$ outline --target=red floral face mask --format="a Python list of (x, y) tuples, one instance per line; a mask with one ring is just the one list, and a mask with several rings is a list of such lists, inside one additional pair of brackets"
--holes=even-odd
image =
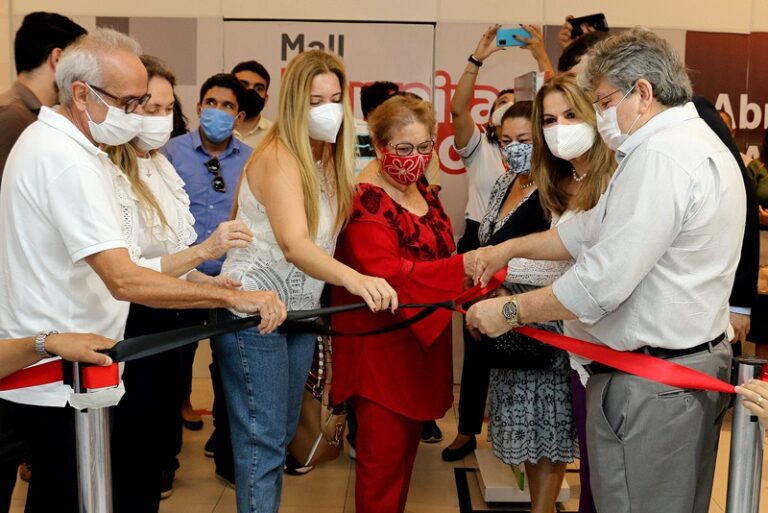
[(425, 155), (417, 153), (407, 156), (399, 156), (391, 153), (385, 149), (381, 149), (382, 157), (379, 161), (381, 169), (391, 178), (402, 185), (409, 185), (414, 183), (424, 174), (425, 170), (432, 158), (432, 153)]

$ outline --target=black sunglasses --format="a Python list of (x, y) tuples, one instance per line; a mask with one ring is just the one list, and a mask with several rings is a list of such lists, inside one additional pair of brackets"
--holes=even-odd
[(221, 174), (221, 166), (219, 161), (215, 156), (205, 163), (205, 165), (209, 173), (213, 174), (213, 178), (211, 184), (214, 190), (214, 191), (224, 193), (227, 191), (225, 180)]

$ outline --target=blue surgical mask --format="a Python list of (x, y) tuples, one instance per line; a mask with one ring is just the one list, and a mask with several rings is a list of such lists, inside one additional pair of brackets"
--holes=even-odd
[(200, 123), (207, 138), (212, 142), (216, 144), (221, 143), (232, 135), (235, 119), (235, 117), (221, 110), (213, 108), (206, 108), (201, 110)]

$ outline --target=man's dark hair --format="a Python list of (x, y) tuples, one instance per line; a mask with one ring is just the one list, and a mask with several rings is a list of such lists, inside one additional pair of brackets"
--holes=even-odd
[(28, 72), (35, 69), (46, 61), (53, 50), (57, 48), (64, 49), (79, 37), (87, 33), (85, 29), (67, 17), (55, 13), (41, 12), (34, 12), (25, 16), (20, 27), (15, 36), (14, 47), (15, 64), (17, 73)]
[(377, 81), (363, 86), (360, 91), (361, 109), (365, 120), (373, 110), (384, 102), (391, 96), (399, 91), (399, 86), (393, 82), (387, 81)]
[(241, 110), (244, 103), (245, 89), (241, 82), (232, 74), (228, 73), (219, 73), (207, 79), (202, 86), (200, 90), (200, 95), (199, 102), (202, 103), (207, 92), (214, 87), (218, 87), (230, 89), (235, 96), (238, 104), (238, 110)]
[(558, 60), (558, 72), (566, 72), (578, 64), (583, 56), (595, 45), (599, 42), (610, 37), (610, 34), (602, 31), (594, 31), (596, 32), (587, 33), (579, 37), (573, 41), (566, 47)]
[(235, 74), (242, 71), (249, 71), (254, 73), (258, 75), (266, 81), (266, 87), (268, 90), (271, 80), (270, 75), (264, 66), (258, 62), (254, 60), (250, 60), (248, 61), (244, 61), (239, 63), (232, 69), (231, 73)]

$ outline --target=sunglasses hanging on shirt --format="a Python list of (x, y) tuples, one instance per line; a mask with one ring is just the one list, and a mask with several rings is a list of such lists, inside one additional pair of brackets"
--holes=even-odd
[(215, 192), (225, 193), (227, 189), (225, 181), (221, 173), (221, 166), (219, 160), (215, 157), (204, 163), (209, 173), (211, 173), (213, 177), (211, 184)]

